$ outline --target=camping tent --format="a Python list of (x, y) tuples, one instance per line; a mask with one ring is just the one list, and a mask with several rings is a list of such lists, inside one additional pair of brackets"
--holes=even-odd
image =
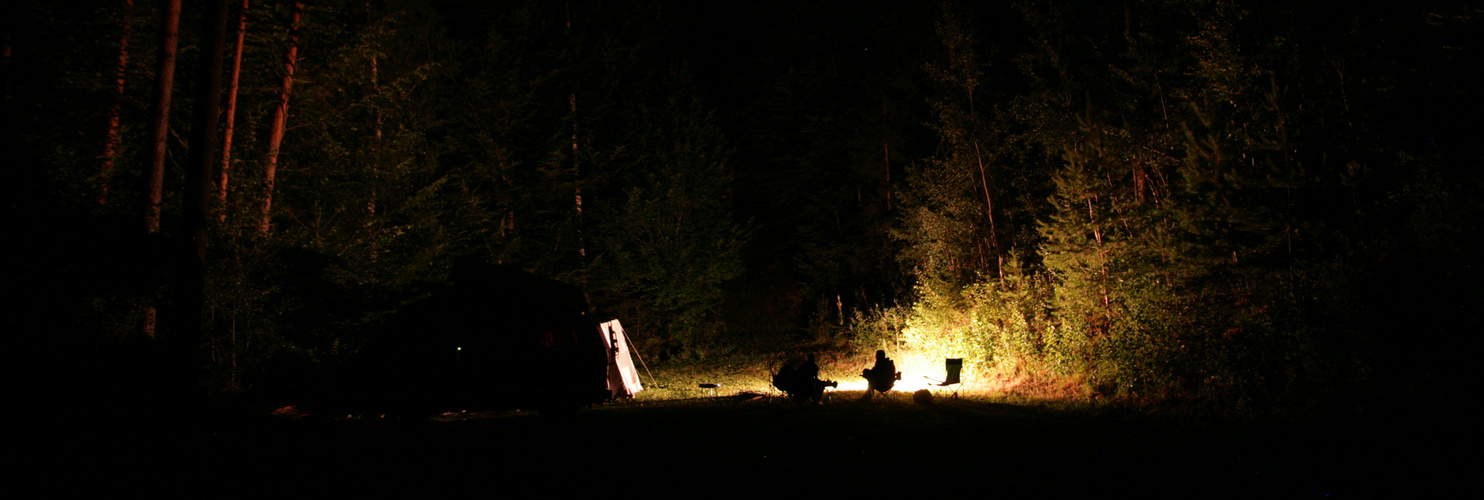
[(629, 347), (629, 342), (619, 320), (613, 319), (600, 325), (603, 336), (609, 347), (610, 356), (608, 368), (608, 387), (613, 398), (630, 397), (643, 390), (638, 374), (631, 357)]
[(476, 259), (462, 259), (453, 266), (451, 286), (432, 289), (429, 294), (400, 308), (363, 346), (348, 369), (340, 392), (346, 404), (378, 411), (410, 414), (465, 410), (530, 408), (565, 413), (612, 398), (607, 372), (614, 359), (606, 333), (593, 321), (583, 289), (510, 266), (490, 265)]

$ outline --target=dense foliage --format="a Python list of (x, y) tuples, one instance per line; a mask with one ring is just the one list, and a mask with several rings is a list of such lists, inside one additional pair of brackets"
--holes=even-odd
[[(917, 165), (906, 196), (911, 202), (899, 233), (910, 250), (902, 255), (918, 276), (919, 302), (907, 328), (914, 342), (934, 353), (965, 355), (1006, 382), (1073, 380), (1088, 394), (1162, 400), (1195, 400), (1244, 411), (1303, 406), (1365, 384), (1448, 372), (1455, 361), (1447, 354), (1398, 362), (1394, 354), (1439, 354), (1429, 342), (1449, 338), (1481, 296), (1460, 286), (1478, 271), (1450, 249), (1476, 245), (1475, 224), (1456, 217), (1478, 212), (1478, 154), (1461, 143), (1462, 109), (1478, 110), (1478, 95), (1454, 68), (1478, 63), (1476, 38), (1465, 34), (1480, 12), (1460, 8), (1431, 12), (1350, 7), (1340, 9), (1244, 2), (1142, 2), (1094, 7), (1028, 1), (1009, 11), (976, 12), (945, 8), (937, 29), (945, 53), (929, 68), (943, 87), (934, 101), (944, 150)], [(1005, 58), (976, 56), (977, 29), (1004, 29), (997, 15), (1019, 18), (1025, 38), (994, 37)], [(952, 338), (951, 330), (973, 338), (968, 346), (937, 347), (922, 339)], [(1407, 272), (1433, 266), (1451, 269), (1448, 276)], [(1449, 222), (1433, 219), (1445, 197)], [(1008, 94), (973, 102), (986, 88)], [(1452, 228), (1443, 243), (1434, 223)]]

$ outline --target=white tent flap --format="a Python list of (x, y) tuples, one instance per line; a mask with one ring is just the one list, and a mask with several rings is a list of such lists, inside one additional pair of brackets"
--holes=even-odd
[(600, 325), (605, 341), (609, 345), (610, 359), (608, 370), (608, 386), (613, 398), (626, 397), (632, 397), (643, 389), (629, 350), (629, 342), (618, 319), (613, 319)]

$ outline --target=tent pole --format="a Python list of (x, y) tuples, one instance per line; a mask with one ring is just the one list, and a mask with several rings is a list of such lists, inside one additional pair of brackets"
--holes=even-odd
[(630, 340), (626, 330), (623, 337), (626, 343), (628, 343), (630, 350), (640, 361), (646, 372), (651, 378), (651, 384), (655, 387), (659, 387), (655, 379), (635, 347), (634, 343)]

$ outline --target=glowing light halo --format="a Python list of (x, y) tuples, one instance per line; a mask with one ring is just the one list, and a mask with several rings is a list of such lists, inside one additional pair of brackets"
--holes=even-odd
[[(888, 352), (888, 357), (892, 358), (903, 378), (895, 383), (891, 391), (910, 393), (923, 389), (934, 390), (940, 388), (937, 384), (924, 376), (937, 380), (943, 380), (946, 376), (945, 360), (949, 358), (962, 358), (966, 356), (941, 354), (936, 352), (923, 352), (910, 346), (904, 346), (895, 353)], [(822, 378), (839, 377), (837, 391), (866, 391), (870, 384), (857, 372), (842, 374), (837, 372)], [(953, 387), (960, 387), (964, 390), (969, 390), (972, 386), (968, 383), (972, 377), (967, 366), (960, 375), (964, 382)], [(868, 362), (862, 366), (868, 367), (872, 364)]]
[[(929, 389), (937, 387), (925, 379), (911, 380), (907, 372), (903, 372), (903, 380), (896, 382), (892, 389), (893, 391), (908, 392), (914, 392), (921, 389)], [(865, 391), (868, 387), (868, 382), (863, 378), (856, 376), (857, 380), (845, 381), (839, 381), (839, 386), (835, 390), (844, 391)]]

